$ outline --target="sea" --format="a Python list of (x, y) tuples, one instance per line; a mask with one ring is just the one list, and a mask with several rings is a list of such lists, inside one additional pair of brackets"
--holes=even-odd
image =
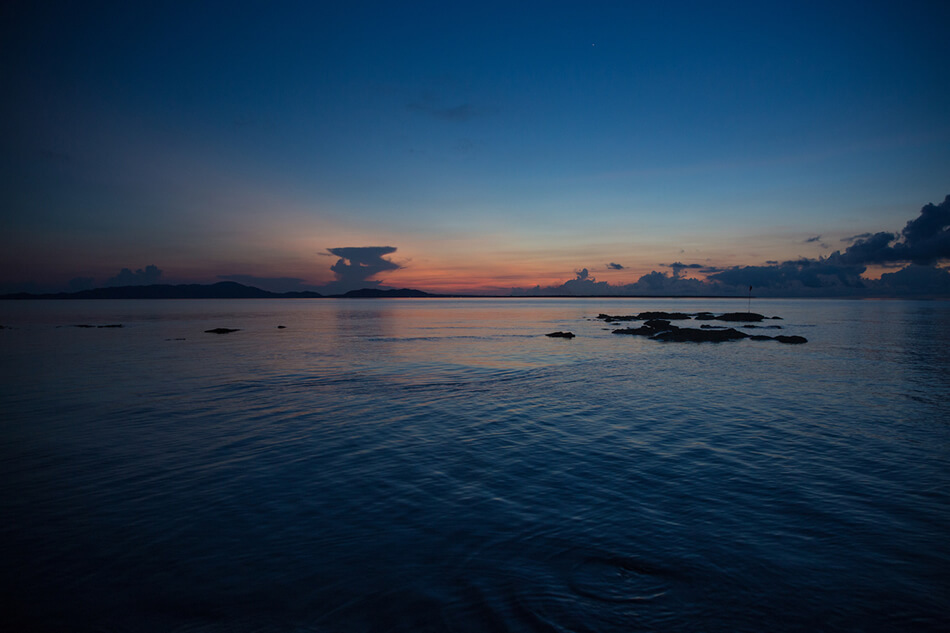
[[(0, 629), (7, 631), (183, 632), (312, 632), (948, 631), (950, 621), (950, 301), (860, 300), (576, 298), (424, 299), (1, 301), (0, 312)], [(750, 310), (780, 319), (763, 322), (809, 340), (801, 346), (749, 339), (717, 343), (667, 342), (614, 334), (598, 314), (627, 315), (646, 311), (729, 312)], [(545, 337), (553, 331), (571, 331), (574, 339)]]

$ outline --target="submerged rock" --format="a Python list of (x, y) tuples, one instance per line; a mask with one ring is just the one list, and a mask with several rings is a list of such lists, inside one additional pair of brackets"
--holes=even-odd
[(277, 328), (278, 329), (286, 329), (286, 326), (282, 325), (278, 325)]
[(236, 329), (219, 327), (219, 328), (210, 329), (205, 331), (205, 333), (224, 334), (240, 331), (239, 329)]
[(557, 332), (548, 333), (544, 336), (550, 337), (571, 339), (575, 337), (574, 333), (567, 331), (569, 332), (555, 331)]

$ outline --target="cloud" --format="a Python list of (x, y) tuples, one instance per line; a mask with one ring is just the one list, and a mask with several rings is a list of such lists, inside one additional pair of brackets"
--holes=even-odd
[(772, 294), (787, 293), (793, 295), (801, 295), (810, 293), (825, 294), (828, 289), (851, 294), (856, 290), (865, 288), (865, 281), (859, 276), (867, 269), (863, 266), (849, 266), (838, 264), (822, 259), (813, 260), (804, 258), (778, 264), (759, 266), (737, 266), (709, 275), (708, 280), (730, 287), (737, 288), (752, 286), (760, 291), (767, 290)]
[(691, 264), (685, 264), (681, 262), (675, 262), (671, 264), (661, 264), (661, 266), (682, 270), (683, 269), (700, 269), (704, 268), (704, 265), (695, 263)]
[(719, 284), (710, 283), (695, 279), (688, 279), (655, 271), (642, 276), (634, 283), (622, 285), (613, 285), (607, 282), (598, 282), (585, 268), (575, 272), (575, 278), (558, 285), (544, 287), (538, 286), (526, 289), (513, 289), (512, 294), (522, 296), (547, 295), (589, 296), (622, 295), (632, 296), (641, 295), (672, 295), (676, 296), (722, 294), (724, 291)]
[(812, 243), (819, 242), (821, 241), (821, 237), (822, 236), (819, 235), (805, 239), (803, 243)]
[(137, 269), (134, 273), (128, 268), (122, 268), (120, 272), (115, 276), (106, 280), (105, 287), (116, 286), (150, 285), (159, 283), (163, 271), (154, 265), (149, 265), (142, 269)]
[(860, 239), (865, 239), (871, 236), (871, 233), (863, 233), (857, 235), (843, 238), (839, 241), (843, 242), (850, 243)]
[(827, 258), (848, 265), (873, 264), (886, 264), (896, 262), (907, 262), (921, 266), (932, 265), (942, 260), (950, 259), (950, 195), (939, 205), (928, 204), (923, 207), (918, 217), (907, 222), (900, 235), (888, 232), (866, 233), (843, 240), (853, 242), (843, 253), (836, 251)]
[(910, 265), (897, 272), (883, 274), (880, 279), (880, 285), (890, 291), (903, 294), (950, 295), (950, 270), (933, 266)]
[(624, 270), (625, 268), (624, 266), (618, 263), (610, 262), (612, 263), (607, 264), (607, 269), (610, 270)]
[(319, 291), (336, 294), (358, 289), (379, 287), (382, 281), (371, 278), (383, 272), (399, 269), (403, 266), (382, 257), (396, 251), (396, 247), (386, 246), (373, 246), (369, 247), (340, 247), (327, 249), (328, 254), (335, 256), (339, 258), (331, 268), (336, 277), (336, 281), (326, 285)]
[(680, 278), (683, 270), (690, 269), (696, 269), (700, 270), (704, 269), (704, 265), (698, 264), (685, 264), (681, 262), (675, 262), (671, 264), (660, 264), (660, 266), (667, 267), (672, 269), (672, 277), (676, 279)]

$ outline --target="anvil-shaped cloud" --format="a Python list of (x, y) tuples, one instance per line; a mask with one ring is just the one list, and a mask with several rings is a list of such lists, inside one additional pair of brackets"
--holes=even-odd
[(340, 247), (327, 249), (328, 254), (338, 257), (338, 261), (331, 267), (336, 277), (335, 281), (325, 286), (320, 291), (329, 294), (338, 294), (357, 289), (378, 287), (383, 282), (372, 278), (383, 272), (401, 269), (400, 265), (383, 257), (396, 251), (397, 247), (387, 246), (370, 246), (366, 247)]

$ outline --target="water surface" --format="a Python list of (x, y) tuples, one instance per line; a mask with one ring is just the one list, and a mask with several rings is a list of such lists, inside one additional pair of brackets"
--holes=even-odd
[[(950, 302), (756, 300), (752, 310), (784, 317), (782, 333), (806, 336), (802, 347), (747, 340), (717, 344), (670, 343), (613, 335), (596, 314), (745, 309), (734, 300), (471, 299), (467, 300), (0, 301), (0, 374), (0, 498), (4, 586), (14, 607), (1, 617), (24, 629), (90, 631), (827, 631), (942, 630), (950, 614), (948, 522), (950, 505)], [(574, 340), (546, 338), (554, 330), (573, 330)], [(112, 323), (123, 328), (81, 329), (67, 325)], [(215, 326), (241, 329), (225, 336), (203, 333)]]

